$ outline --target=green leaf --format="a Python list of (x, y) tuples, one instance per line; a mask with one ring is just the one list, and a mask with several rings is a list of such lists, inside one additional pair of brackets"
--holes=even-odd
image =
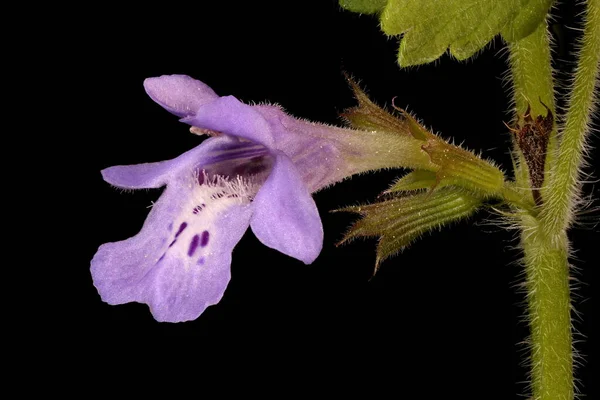
[(340, 243), (343, 243), (358, 237), (380, 237), (377, 249), (376, 270), (383, 260), (401, 251), (416, 239), (424, 233), (441, 227), (451, 222), (459, 220), (473, 214), (482, 203), (482, 198), (456, 187), (447, 187), (439, 190), (398, 197), (368, 205), (348, 207), (337, 211), (360, 213), (363, 217), (352, 226)]
[(434, 61), (449, 49), (453, 56), (460, 60), (467, 59), (483, 48), (498, 34), (502, 33), (507, 40), (517, 40), (533, 32), (543, 20), (553, 0), (496, 0), (492, 1), (474, 0), (446, 0), (442, 1), (424, 0), (389, 0), (380, 15), (381, 28), (388, 36), (403, 35), (400, 45), (398, 61), (401, 66), (418, 65)]
[(374, 14), (380, 12), (385, 7), (387, 0), (340, 0), (339, 2), (340, 6), (350, 11), (367, 14)]

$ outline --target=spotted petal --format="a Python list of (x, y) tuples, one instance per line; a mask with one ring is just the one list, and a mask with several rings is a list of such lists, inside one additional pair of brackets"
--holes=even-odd
[(230, 268), (233, 248), (239, 241), (248, 227), (251, 214), (251, 205), (230, 207), (209, 229), (194, 236), (190, 243), (186, 245), (188, 258), (182, 257), (165, 257), (160, 268), (155, 268), (151, 277), (153, 290), (149, 294), (148, 303), (152, 313), (158, 321), (177, 322), (196, 319), (208, 306), (218, 303), (222, 297), (231, 277)]
[(160, 321), (177, 322), (195, 319), (209, 306), (220, 301), (230, 279), (231, 252), (248, 227), (251, 213), (251, 204), (237, 204), (222, 208), (205, 205), (204, 215), (193, 207), (197, 199), (184, 178), (170, 183), (165, 192), (154, 205), (140, 233), (132, 238), (120, 242), (103, 244), (92, 260), (91, 270), (94, 283), (104, 301), (110, 304), (121, 304), (134, 301), (148, 304), (154, 317)]
[(262, 243), (285, 254), (296, 258), (307, 264), (312, 263), (321, 251), (323, 242), (323, 228), (316, 205), (291, 160), (283, 154), (279, 153), (276, 157), (275, 164), (269, 177), (257, 194), (254, 200), (254, 213), (251, 220), (251, 226), (254, 233)]

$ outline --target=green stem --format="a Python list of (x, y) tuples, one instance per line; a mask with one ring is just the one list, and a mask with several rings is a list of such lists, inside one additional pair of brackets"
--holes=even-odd
[(530, 331), (530, 357), (532, 398), (538, 400), (572, 400), (574, 395), (572, 339), (571, 328), (568, 252), (568, 244), (566, 233), (557, 240), (546, 235), (543, 225), (534, 217), (528, 216), (521, 219), (523, 228), (521, 239), (524, 252), (524, 262), (526, 266), (526, 284)]
[(518, 41), (509, 44), (510, 55), (509, 60), (511, 65), (514, 93), (514, 104), (516, 113), (524, 113), (530, 104), (532, 115), (545, 114), (546, 111), (540, 100), (545, 104), (555, 113), (553, 82), (551, 63), (551, 55), (546, 23), (544, 21), (532, 34)]
[(519, 190), (515, 188), (515, 182), (505, 181), (500, 193), (502, 200), (516, 207), (525, 211), (530, 215), (537, 216), (537, 211), (533, 202)]
[[(538, 400), (572, 400), (574, 395), (572, 341), (571, 328), (568, 253), (568, 242), (565, 231), (555, 236), (548, 236), (543, 222), (534, 213), (524, 213), (519, 216), (522, 230), (521, 243), (524, 253), (529, 326), (531, 334), (530, 342), (531, 348), (531, 380), (532, 398)], [(555, 116), (554, 95), (549, 42), (546, 23), (542, 23), (536, 31), (529, 36), (509, 46), (511, 69), (514, 87), (514, 99), (517, 116), (522, 115), (530, 105), (533, 117), (546, 114), (542, 103), (547, 105)], [(530, 191), (531, 187), (528, 177), (526, 165), (520, 152), (515, 145), (515, 152), (521, 159), (515, 173), (517, 186)], [(554, 129), (550, 137), (545, 167), (546, 173), (554, 162), (558, 140)], [(546, 194), (542, 189), (542, 212), (545, 206)]]
[(573, 213), (576, 206), (580, 190), (579, 178), (586, 151), (586, 141), (589, 137), (591, 117), (593, 112), (597, 94), (600, 59), (600, 0), (587, 0), (587, 12), (580, 52), (571, 93), (569, 98), (564, 127), (560, 140), (560, 150), (548, 179), (545, 199), (546, 204), (541, 214), (543, 222), (550, 235), (560, 236), (569, 227), (573, 220)]
[[(546, 23), (544, 21), (532, 34), (518, 41), (509, 44), (509, 60), (511, 69), (513, 88), (513, 98), (515, 114), (515, 123), (526, 111), (531, 106), (531, 113), (534, 117), (538, 115), (545, 115), (546, 110), (542, 103), (549, 107), (550, 111), (555, 115), (554, 88), (551, 64), (551, 53)], [(522, 154), (518, 149), (515, 143), (513, 144), (517, 165), (515, 165), (515, 178), (517, 187), (521, 188), (532, 198), (527, 167)], [(556, 131), (553, 130), (548, 144), (549, 154), (554, 154), (553, 150), (556, 145)], [(548, 166), (550, 160), (546, 160), (546, 166)]]

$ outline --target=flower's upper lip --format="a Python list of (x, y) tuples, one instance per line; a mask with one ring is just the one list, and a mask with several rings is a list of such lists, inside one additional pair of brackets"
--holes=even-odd
[(180, 117), (182, 121), (200, 129), (219, 132), (229, 135), (247, 139), (264, 145), (269, 148), (274, 148), (275, 142), (269, 122), (257, 111), (253, 107), (243, 104), (233, 96), (220, 97), (209, 87), (203, 83), (185, 75), (164, 75), (159, 77), (149, 78), (144, 81), (145, 90), (150, 97), (168, 111)]
[(227, 135), (234, 136), (250, 140), (263, 145), (268, 148), (275, 148), (275, 142), (270, 124), (261, 114), (250, 106), (241, 103), (238, 99), (233, 96), (225, 96), (203, 104), (197, 109), (195, 114), (184, 117), (180, 121), (190, 125), (214, 131), (222, 132)]
[(200, 106), (219, 98), (219, 96), (208, 86), (202, 82), (185, 75), (164, 75), (159, 77), (149, 78), (144, 81), (144, 87), (148, 96), (168, 111), (180, 117), (185, 117), (194, 115)]

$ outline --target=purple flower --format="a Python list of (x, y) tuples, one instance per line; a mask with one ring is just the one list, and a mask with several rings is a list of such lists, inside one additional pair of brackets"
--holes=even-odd
[(174, 322), (194, 320), (209, 306), (220, 301), (229, 281), (232, 250), (249, 226), (262, 243), (308, 264), (314, 261), (322, 249), (323, 230), (318, 211), (310, 193), (365, 169), (362, 155), (347, 143), (349, 130), (301, 121), (286, 115), (279, 107), (265, 105), (253, 106), (245, 105), (232, 96), (220, 97), (208, 86), (187, 76), (174, 75), (147, 79), (144, 84), (146, 91), (153, 100), (194, 128), (215, 134), (195, 148), (172, 160), (138, 165), (110, 167), (102, 171), (103, 179), (119, 188), (134, 189), (167, 187), (153, 206), (140, 233), (128, 240), (101, 245), (90, 264), (94, 283), (104, 301), (110, 304), (133, 302), (147, 303), (156, 320)]

